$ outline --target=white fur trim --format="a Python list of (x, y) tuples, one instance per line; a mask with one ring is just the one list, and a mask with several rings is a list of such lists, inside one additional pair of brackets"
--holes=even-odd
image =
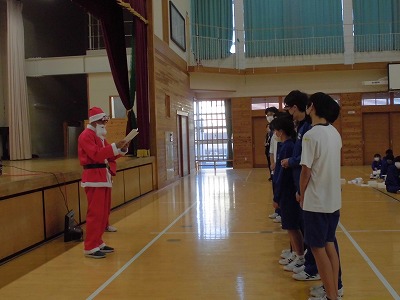
[(84, 250), (84, 254), (91, 254), (96, 252), (100, 250), (100, 247), (96, 247), (96, 248), (89, 250)]
[(90, 123), (100, 120), (107, 115), (104, 112), (99, 114), (94, 115), (89, 118), (89, 123)]
[(119, 151), (118, 148), (117, 148), (115, 143), (112, 143), (111, 145), (113, 150), (113, 153), (115, 156), (119, 155)]
[(112, 186), (112, 182), (85, 182), (81, 182), (81, 187), (107, 187), (111, 188)]

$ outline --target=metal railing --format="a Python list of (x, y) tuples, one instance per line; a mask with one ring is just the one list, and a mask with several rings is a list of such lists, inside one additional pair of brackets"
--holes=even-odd
[[(334, 34), (323, 36), (323, 32), (341, 32), (342, 28), (338, 25), (329, 25), (321, 27), (309, 27), (256, 29), (251, 31), (233, 30), (225, 28), (191, 24), (190, 29), (191, 37), (189, 41), (188, 66), (199, 66), (240, 69), (244, 67), (256, 67), (286, 65), (294, 66), (305, 62), (314, 64), (325, 63), (329, 60), (333, 63), (343, 62), (344, 50), (344, 38), (342, 34), (336, 35)], [(356, 24), (357, 30), (352, 32), (361, 32), (376, 28), (386, 32), (378, 34), (353, 34), (351, 42), (351, 49), (346, 49), (347, 53), (360, 54), (375, 53), (368, 58), (372, 61), (377, 54), (388, 52), (397, 53), (400, 49), (400, 24), (391, 22), (385, 23), (374, 23)], [(89, 14), (89, 50), (97, 50), (105, 48), (103, 36), (99, 20)], [(127, 49), (131, 44), (132, 20), (125, 20), (125, 40)], [(206, 36), (202, 35), (202, 32), (207, 32)]]
[(344, 53), (359, 53), (372, 52), (379, 53), (400, 51), (400, 23), (389, 22), (384, 24), (357, 24), (357, 32), (370, 31), (371, 25), (386, 33), (374, 34), (354, 34), (354, 25), (349, 47), (349, 36), (345, 37), (348, 44), (345, 50), (343, 25), (335, 25), (319, 27), (310, 27), (263, 29), (257, 29), (249, 31), (233, 30), (231, 39), (216, 37), (220, 32), (224, 33), (228, 30), (224, 28), (206, 29), (207, 34), (218, 33), (212, 37), (202, 36), (200, 28), (204, 27), (197, 24), (191, 24), (191, 32), (195, 34), (191, 38), (191, 52), (189, 56), (189, 65), (194, 66), (240, 68), (240, 66), (261, 67), (273, 63), (279, 64), (283, 62), (287, 65), (297, 65), (301, 61), (323, 62), (329, 60), (333, 63), (343, 62)]

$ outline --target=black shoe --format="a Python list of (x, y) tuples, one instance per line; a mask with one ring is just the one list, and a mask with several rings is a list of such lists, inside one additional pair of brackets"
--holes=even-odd
[(86, 257), (91, 258), (98, 259), (107, 257), (105, 256), (107, 255), (103, 252), (101, 251), (97, 251), (93, 253), (89, 253), (85, 254)]
[(101, 248), (100, 249), (101, 252), (105, 253), (109, 253), (114, 252), (114, 248), (110, 247), (106, 245)]
[(272, 181), (272, 177), (271, 176), (268, 180), (268, 181)]

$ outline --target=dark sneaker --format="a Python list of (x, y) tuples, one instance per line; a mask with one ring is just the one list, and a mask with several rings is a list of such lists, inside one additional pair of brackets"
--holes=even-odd
[(109, 253), (114, 252), (114, 248), (110, 247), (106, 245), (101, 248), (100, 249), (101, 252), (105, 253)]
[(86, 253), (85, 256), (89, 258), (99, 259), (101, 258), (105, 258), (106, 256), (107, 255), (103, 252), (101, 251), (97, 251), (93, 253)]

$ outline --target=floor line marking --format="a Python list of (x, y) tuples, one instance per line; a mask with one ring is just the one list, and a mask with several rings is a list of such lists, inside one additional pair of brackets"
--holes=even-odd
[(176, 223), (188, 212), (197, 204), (197, 201), (196, 201), (180, 215), (162, 231), (151, 241), (126, 263), (116, 272), (105, 282), (94, 292), (87, 298), (85, 299), (90, 300), (92, 300), (111, 283), (125, 270), (137, 259), (151, 246), (163, 235)]
[(400, 299), (400, 297), (390, 284), (378, 269), (373, 263), (367, 255), (353, 238), (350, 234), (340, 222), (339, 221), (339, 226), (353, 245), (358, 251), (370, 267), (373, 270), (375, 274), (383, 284), (395, 300), (396, 299)]
[(393, 198), (391, 199), (398, 201), (396, 202), (400, 202), (400, 199), (398, 199), (395, 197), (389, 194), (388, 194), (381, 190), (377, 188), (372, 188), (375, 190), (383, 194), (384, 195), (385, 195), (390, 198)]

